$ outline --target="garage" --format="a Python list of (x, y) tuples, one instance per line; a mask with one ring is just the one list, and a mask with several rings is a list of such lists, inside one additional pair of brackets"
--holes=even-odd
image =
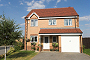
[(80, 47), (79, 40), (79, 36), (61, 36), (61, 52), (79, 52), (80, 54)]

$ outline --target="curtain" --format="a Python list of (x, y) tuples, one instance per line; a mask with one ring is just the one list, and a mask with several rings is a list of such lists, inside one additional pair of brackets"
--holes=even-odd
[(35, 20), (35, 26), (38, 26), (38, 20)]
[(72, 21), (73, 20), (69, 19), (69, 25), (72, 25)]
[(49, 20), (49, 25), (52, 25), (52, 20)]
[(32, 36), (30, 36), (30, 42), (32, 42)]
[(53, 20), (53, 25), (56, 25), (56, 20)]
[(64, 21), (64, 25), (67, 26), (68, 26), (68, 19), (65, 19)]
[(31, 20), (31, 26), (34, 26), (34, 20)]

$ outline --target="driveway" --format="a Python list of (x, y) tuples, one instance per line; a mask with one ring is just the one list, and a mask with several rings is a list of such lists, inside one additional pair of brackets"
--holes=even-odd
[(90, 56), (87, 55), (83, 53), (65, 53), (53, 52), (40, 52), (40, 53), (31, 59), (32, 60), (90, 60)]

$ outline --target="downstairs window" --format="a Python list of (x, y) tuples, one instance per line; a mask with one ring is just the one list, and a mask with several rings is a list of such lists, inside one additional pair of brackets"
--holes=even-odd
[(30, 36), (30, 42), (37, 42), (37, 36)]

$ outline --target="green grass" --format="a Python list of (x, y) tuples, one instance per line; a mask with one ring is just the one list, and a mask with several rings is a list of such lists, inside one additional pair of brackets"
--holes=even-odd
[(83, 52), (84, 53), (88, 54), (90, 57), (90, 49), (84, 49)]
[[(11, 54), (8, 56), (7, 55), (7, 60), (29, 60), (33, 57), (39, 53), (32, 51), (18, 51), (16, 52), (15, 52)], [(1, 59), (1, 60), (5, 60), (3, 59), (5, 58)]]

